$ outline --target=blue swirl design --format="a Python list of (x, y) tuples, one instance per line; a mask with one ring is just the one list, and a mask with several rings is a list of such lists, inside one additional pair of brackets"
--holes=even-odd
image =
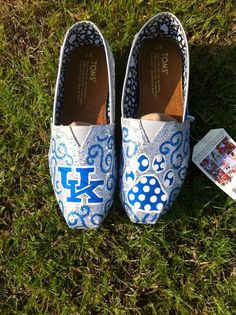
[(99, 214), (98, 213), (94, 214), (91, 218), (91, 220), (92, 224), (96, 227), (99, 227), (104, 217), (102, 214)]
[(103, 138), (100, 134), (99, 136), (98, 134), (97, 139), (99, 142), (103, 142), (107, 140), (109, 136), (107, 135), (104, 137)]
[(108, 149), (112, 150), (114, 147), (114, 138), (115, 137), (111, 136), (108, 138), (107, 145)]
[[(101, 144), (95, 144), (91, 146), (88, 150), (88, 156), (86, 160), (89, 166), (90, 165), (94, 165), (95, 163), (96, 158), (99, 157), (100, 164), (100, 168), (103, 173), (108, 173), (110, 170), (112, 166), (113, 159), (111, 151), (113, 149), (114, 145), (114, 137), (112, 136), (108, 136), (108, 135), (104, 137), (98, 136), (97, 135), (97, 139)], [(104, 150), (106, 153), (107, 149), (109, 150), (108, 153), (104, 154)], [(105, 145), (102, 143), (105, 142)], [(105, 146), (105, 150), (104, 149)]]
[(56, 144), (58, 143), (54, 137), (51, 140), (49, 157), (51, 154), (51, 157), (49, 159), (49, 166), (51, 178), (54, 190), (57, 195), (61, 194), (62, 192), (59, 187), (60, 183), (59, 181), (55, 181), (56, 175), (55, 177), (56, 173), (57, 161), (60, 160), (65, 160), (65, 163), (69, 166), (73, 164), (73, 160), (72, 156), (67, 153), (67, 148), (65, 144), (63, 143)]
[(60, 195), (62, 193), (62, 189), (61, 191), (59, 187), (60, 186), (60, 182), (58, 179), (55, 183), (55, 185), (53, 185), (55, 191), (57, 195)]
[[(183, 133), (180, 131), (176, 131), (172, 136), (170, 140), (163, 142), (161, 146), (160, 147), (160, 152), (164, 155), (172, 154), (170, 158), (172, 166), (174, 169), (178, 169), (180, 168), (183, 161), (183, 157), (181, 153), (179, 150), (183, 142)], [(173, 152), (171, 153), (171, 152), (173, 147), (174, 148), (175, 148)]]
[(109, 199), (105, 204), (105, 208), (104, 206), (105, 212), (105, 214), (107, 214), (112, 205), (113, 201), (113, 198)]
[(100, 142), (105, 142), (107, 141), (106, 145), (108, 149), (111, 149), (109, 150), (113, 149), (114, 145), (114, 137), (112, 136), (107, 135), (104, 137), (103, 138), (100, 134), (99, 136), (98, 134), (97, 139)]
[(185, 134), (184, 144), (183, 147), (184, 157), (187, 157), (189, 155), (190, 151), (190, 143), (189, 145), (190, 140), (189, 137), (190, 139), (189, 129), (186, 129)]
[(108, 191), (110, 191), (114, 189), (115, 187), (115, 177), (113, 174), (109, 176), (107, 182), (106, 186), (107, 186)]
[(53, 137), (52, 139), (52, 154), (54, 154), (56, 158), (60, 160), (64, 160), (65, 159), (66, 164), (69, 166), (73, 165), (73, 160), (72, 156), (67, 153), (67, 148), (65, 144), (63, 143), (61, 143), (57, 144), (55, 139)]
[(106, 185), (108, 190), (108, 191), (112, 191), (113, 189), (113, 193), (114, 195), (114, 191), (116, 187), (117, 170), (118, 166), (116, 155), (114, 157), (114, 161), (112, 169), (112, 174), (108, 177)]
[(69, 227), (74, 228), (87, 228), (88, 226), (86, 225), (85, 218), (89, 217), (90, 209), (88, 206), (84, 205), (80, 208), (81, 213), (79, 213), (79, 210), (74, 211), (70, 212), (67, 216), (67, 220), (66, 220)]
[(137, 150), (137, 144), (133, 141), (129, 139), (129, 133), (128, 128), (124, 127), (122, 129), (122, 134), (123, 142), (128, 144), (127, 147), (126, 151), (126, 155), (129, 159), (130, 158), (136, 154)]
[(157, 213), (153, 214), (155, 215), (151, 214), (147, 213), (149, 214), (145, 214), (145, 215), (142, 219), (142, 223), (155, 223), (155, 222), (157, 219), (159, 214)]

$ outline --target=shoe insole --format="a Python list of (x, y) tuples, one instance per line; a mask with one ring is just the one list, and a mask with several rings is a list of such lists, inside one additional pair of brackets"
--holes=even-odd
[(174, 40), (165, 38), (146, 39), (141, 45), (138, 60), (139, 82), (139, 111), (138, 113), (139, 117), (154, 112), (171, 116), (181, 123), (183, 115), (183, 101), (182, 78), (182, 61), (180, 49)]
[(86, 45), (74, 49), (69, 56), (66, 67), (64, 91), (64, 101), (60, 117), (60, 124), (68, 125), (74, 121), (78, 121), (91, 124), (106, 124), (106, 105), (108, 94), (108, 77), (106, 57), (104, 49), (93, 45)]

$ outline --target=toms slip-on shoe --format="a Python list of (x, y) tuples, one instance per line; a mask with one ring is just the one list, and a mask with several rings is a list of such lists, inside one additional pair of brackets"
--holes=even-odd
[(187, 113), (187, 104), (189, 73), (189, 56), (187, 39), (183, 27), (177, 18), (172, 13), (160, 13), (149, 20), (135, 36), (131, 49), (128, 61), (122, 96), (122, 116), (121, 120), (122, 130), (122, 152), (120, 170), (120, 196), (123, 206), (131, 221), (137, 223), (154, 224), (162, 213), (166, 212), (171, 206), (178, 194), (183, 183), (187, 170), (190, 152), (189, 140), (190, 130), (190, 122), (194, 119)]
[(49, 164), (51, 179), (58, 204), (69, 227), (79, 229), (98, 228), (108, 212), (112, 204), (116, 183), (116, 160), (114, 140), (115, 104), (115, 68), (114, 59), (110, 47), (97, 27), (91, 21), (82, 21), (75, 24), (67, 31), (60, 55), (54, 102), (53, 116), (51, 124), (51, 137), (49, 155)]

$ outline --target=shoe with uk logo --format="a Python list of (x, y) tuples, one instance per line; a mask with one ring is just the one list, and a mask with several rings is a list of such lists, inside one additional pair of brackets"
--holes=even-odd
[(122, 116), (121, 120), (122, 132), (122, 152), (120, 170), (120, 196), (123, 206), (131, 221), (137, 223), (154, 224), (161, 214), (165, 213), (171, 206), (178, 195), (184, 180), (187, 170), (190, 152), (189, 141), (190, 123), (194, 118), (188, 115), (187, 105), (189, 74), (189, 56), (187, 39), (183, 27), (177, 18), (172, 13), (160, 13), (149, 20), (135, 36), (131, 49), (128, 61), (122, 96)]
[(70, 228), (81, 229), (98, 228), (106, 216), (112, 204), (116, 185), (116, 173), (117, 167), (114, 141), (115, 115), (115, 66), (111, 49), (96, 25), (89, 21), (82, 21), (73, 25), (67, 32), (61, 49), (54, 101), (53, 116), (51, 123), (51, 137), (49, 155), (49, 164), (51, 179), (57, 201), (67, 223)]

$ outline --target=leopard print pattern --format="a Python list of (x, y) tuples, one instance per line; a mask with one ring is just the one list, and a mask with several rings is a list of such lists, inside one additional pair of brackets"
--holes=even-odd
[(187, 42), (185, 41), (183, 32), (181, 26), (172, 14), (165, 13), (150, 21), (143, 30), (139, 33), (137, 38), (135, 38), (135, 44), (132, 53), (126, 81), (124, 85), (123, 104), (123, 118), (136, 118), (138, 113), (139, 95), (138, 70), (137, 68), (138, 64), (138, 55), (140, 48), (141, 44), (147, 39), (151, 39), (161, 37), (170, 38), (174, 39), (181, 49), (183, 65), (183, 89), (184, 101), (187, 96), (187, 85), (188, 69)]

